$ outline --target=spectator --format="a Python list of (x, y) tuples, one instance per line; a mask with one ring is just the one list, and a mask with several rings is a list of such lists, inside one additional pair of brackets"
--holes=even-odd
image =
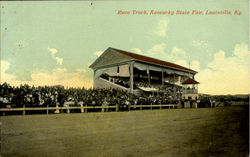
[[(125, 91), (120, 90), (116, 89), (96, 89), (74, 88), (70, 88), (66, 89), (62, 86), (41, 86), (37, 87), (26, 85), (20, 85), (20, 87), (11, 87), (8, 83), (4, 83), (0, 85), (0, 107), (5, 107), (6, 104), (11, 104), (12, 106), (21, 107), (24, 105), (31, 107), (54, 106), (59, 102), (59, 106), (63, 106), (64, 103), (70, 99), (75, 102), (71, 105), (77, 105), (80, 101), (84, 105), (92, 106), (101, 105), (108, 103), (108, 105), (118, 105), (122, 109), (128, 108), (126, 104), (133, 105), (165, 104), (169, 103), (172, 99), (171, 96), (171, 88), (165, 88), (170, 91), (162, 95), (156, 93), (153, 95), (144, 94), (143, 96), (138, 96), (130, 94)], [(123, 80), (118, 81), (125, 86), (128, 86), (127, 81)], [(123, 104), (126, 107), (122, 107)], [(141, 85), (146, 85), (145, 83)]]

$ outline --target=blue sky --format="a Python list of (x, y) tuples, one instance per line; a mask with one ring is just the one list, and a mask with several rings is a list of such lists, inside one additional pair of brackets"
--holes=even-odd
[[(93, 72), (88, 67), (106, 48), (112, 47), (137, 53), (176, 63), (185, 66), (189, 66), (199, 72), (195, 78), (200, 82), (199, 91), (203, 93), (216, 94), (224, 94), (249, 93), (249, 65), (248, 36), (248, 0), (235, 1), (231, 0), (217, 2), (213, 1), (166, 1), (146, 2), (138, 1), (134, 2), (128, 1), (110, 1), (106, 2), (102, 1), (94, 1), (92, 6), (90, 1), (82, 1), (65, 2), (61, 1), (19, 2), (1, 2), (1, 82), (6, 81), (14, 85), (25, 83), (37, 85), (48, 85), (61, 84), (67, 86), (84, 86), (88, 88), (92, 86)], [(185, 11), (202, 10), (204, 15), (117, 15), (118, 10), (127, 11), (140, 10), (145, 10), (149, 13), (151, 10), (162, 11), (175, 11), (180, 10)], [(228, 10), (232, 12), (232, 15), (205, 15), (206, 10), (211, 11), (221, 11)], [(241, 15), (234, 15), (235, 10), (241, 11)]]

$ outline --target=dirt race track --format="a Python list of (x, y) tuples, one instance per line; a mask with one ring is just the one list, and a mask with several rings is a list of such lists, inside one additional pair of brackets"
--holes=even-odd
[(193, 156), (216, 157), (244, 157), (248, 156), (248, 129), (249, 125), (248, 118), (248, 106), (235, 106), (231, 107), (206, 108), (202, 109), (173, 109), (121, 112), (62, 114), (14, 116), (1, 116), (1, 156), (39, 157), (50, 156), (60, 157), (63, 156), (109, 156), (129, 156), (168, 156), (173, 157), (177, 156), (184, 157)]

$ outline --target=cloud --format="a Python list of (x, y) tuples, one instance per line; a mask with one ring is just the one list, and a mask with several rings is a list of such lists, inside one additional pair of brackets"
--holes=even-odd
[(213, 57), (212, 61), (207, 64), (205, 68), (201, 68), (200, 62), (197, 60), (187, 60), (187, 54), (188, 54), (185, 50), (178, 47), (174, 45), (171, 52), (166, 52), (167, 45), (164, 43), (155, 45), (149, 49), (145, 55), (149, 56), (174, 63), (194, 70), (199, 73), (195, 75), (196, 80), (200, 82), (199, 89), (199, 93), (216, 94), (245, 94), (249, 92), (249, 79), (248, 81), (249, 75), (249, 56), (248, 45), (243, 43), (235, 45), (232, 56), (226, 56), (226, 52), (220, 50), (216, 53), (210, 56)]
[(48, 47), (48, 50), (51, 54), (53, 58), (58, 51), (56, 50), (58, 49)]
[(58, 65), (62, 65), (63, 61), (63, 58), (59, 57), (58, 58), (55, 54), (58, 52), (57, 49), (48, 47), (48, 52), (50, 52), (52, 57), (56, 62)]
[(62, 85), (66, 87), (80, 87), (91, 88), (93, 84), (92, 79), (91, 79), (86, 76), (85, 75), (86, 69), (76, 69), (76, 70), (72, 72), (68, 72), (66, 68), (57, 68), (52, 70), (51, 72), (42, 70), (38, 71), (33, 71), (31, 75), (31, 81), (22, 81), (17, 79), (16, 76), (8, 74), (6, 72), (9, 68), (11, 66), (9, 62), (5, 61), (1, 61), (1, 83), (6, 82), (12, 85), (13, 86), (20, 86), (20, 84), (27, 84), (36, 86), (40, 86), (49, 85), (49, 86), (56, 85)]
[(200, 71), (200, 62), (195, 60), (194, 60), (191, 62), (190, 69), (194, 70), (198, 72)]
[(173, 46), (171, 52), (166, 52), (166, 47), (167, 47), (165, 43), (161, 43), (161, 44), (154, 45), (152, 48), (147, 51), (146, 55), (150, 56), (154, 58), (158, 58), (161, 60), (167, 61), (170, 62), (183, 66), (187, 68), (189, 68), (198, 72), (200, 71), (200, 62), (196, 60), (192, 60), (192, 61), (187, 59), (187, 54), (185, 50), (177, 47), (178, 46)]
[(249, 60), (246, 58), (250, 58), (249, 57), (248, 45), (243, 43), (242, 44), (238, 44), (235, 46), (233, 56), (237, 58), (237, 61), (240, 61), (241, 64), (247, 64), (247, 65), (249, 64)]
[(159, 19), (156, 29), (154, 31), (155, 34), (161, 37), (165, 37), (166, 35), (166, 33), (168, 29), (168, 21), (165, 19), (161, 19), (160, 21)]
[(175, 61), (175, 64), (177, 64), (188, 68), (189, 66), (187, 61), (185, 60), (180, 60), (182, 59)]
[(201, 93), (216, 94), (248, 94), (249, 92), (249, 53), (247, 44), (243, 43), (241, 44), (237, 44), (234, 49), (233, 54), (232, 56), (227, 57), (225, 56), (225, 52), (221, 50), (214, 54), (213, 56), (213, 60), (209, 63), (208, 63), (207, 67), (199, 72), (196, 77), (199, 82), (200, 80), (199, 90)]
[(95, 54), (94, 55), (98, 57), (102, 55), (103, 53), (103, 51), (97, 51), (93, 53)]
[(206, 48), (208, 47), (208, 42), (204, 40), (193, 40), (192, 42), (191, 40), (191, 45), (195, 47), (199, 47)]
[(143, 54), (141, 49), (137, 48), (132, 48), (131, 50), (137, 53), (138, 54)]
[(63, 58), (57, 57), (55, 57), (57, 64), (62, 65), (63, 62)]
[(1, 74), (6, 72), (7, 68), (8, 70), (10, 66), (10, 63), (6, 61), (1, 60), (3, 61), (0, 62), (1, 64), (0, 63), (1, 67)]
[(9, 68), (10, 67), (10, 63), (7, 61), (1, 60), (0, 63), (1, 76), (0, 77), (0, 83), (7, 82), (11, 81), (9, 80), (14, 80), (16, 77), (14, 75), (6, 73), (6, 72)]
[(175, 52), (171, 51), (173, 52), (166, 52), (166, 47), (167, 47), (165, 43), (161, 43), (161, 44), (154, 45), (153, 47), (149, 49), (145, 55), (148, 56), (158, 59), (170, 62), (176, 63), (176, 61), (181, 60), (185, 59), (182, 57), (180, 57), (178, 58), (179, 55), (176, 55)]
[[(164, 43), (159, 44), (155, 45), (147, 51), (146, 55), (150, 56), (154, 58), (159, 58), (159, 59), (175, 63), (179, 62), (177, 63), (179, 63), (184, 61), (186, 57), (186, 51), (182, 49), (177, 47), (178, 46), (174, 46), (171, 51), (172, 52), (166, 52), (166, 47), (168, 46)], [(183, 65), (182, 63), (181, 65)]]
[(248, 81), (249, 75), (249, 56), (248, 45), (244, 43), (235, 45), (232, 56), (226, 56), (226, 52), (220, 50), (216, 53), (210, 56), (213, 57), (212, 61), (207, 64), (205, 68), (201, 68), (199, 60), (187, 60), (187, 54), (188, 54), (185, 50), (173, 45), (171, 52), (166, 52), (167, 44), (163, 43), (155, 45), (149, 49), (145, 55), (149, 56), (174, 63), (194, 70), (198, 72), (195, 77), (196, 80), (200, 82), (199, 89), (199, 93), (214, 94), (244, 94), (249, 93), (249, 79)]
[(36, 72), (31, 75), (32, 81), (35, 85), (42, 85), (40, 86), (47, 85), (61, 85), (71, 87), (84, 87), (88, 88), (92, 87), (92, 80), (83, 75), (82, 71), (77, 70), (73, 72), (68, 72), (67, 69), (63, 68), (57, 68), (52, 71), (52, 73), (44, 72)]
[(184, 57), (185, 59), (186, 55), (186, 52), (182, 49), (175, 46), (174, 46), (172, 50), (171, 55), (175, 57), (176, 58), (181, 58), (179, 57), (183, 58)]
[(79, 68), (74, 71), (81, 73), (85, 73), (86, 71), (86, 69), (81, 69)]
[(183, 66), (187, 68), (189, 68), (198, 72), (200, 71), (200, 62), (196, 60), (194, 60), (190, 62), (190, 67), (188, 61), (186, 60), (178, 60), (174, 62), (176, 63), (174, 64), (177, 64)]
[(165, 43), (163, 43), (155, 45), (147, 51), (147, 55), (149, 55), (153, 57), (159, 57), (159, 54), (161, 57), (161, 55), (165, 56), (166, 55), (165, 51), (166, 45)]

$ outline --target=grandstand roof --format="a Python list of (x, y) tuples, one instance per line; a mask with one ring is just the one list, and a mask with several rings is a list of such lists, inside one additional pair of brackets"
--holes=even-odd
[(180, 70), (189, 71), (193, 73), (197, 73), (196, 71), (192, 70), (176, 64), (168, 62), (153, 58), (137, 54), (121, 50), (113, 48), (112, 49), (118, 52), (131, 57), (135, 59), (140, 61), (149, 63), (153, 64), (157, 64), (157, 65), (169, 67)]
[(174, 69), (182, 71), (189, 72), (194, 74), (197, 73), (197, 72), (191, 69), (172, 63), (149, 57), (133, 53), (118, 49), (109, 47), (108, 49), (104, 51), (104, 52), (94, 63), (90, 65), (90, 68), (96, 69), (101, 67), (119, 63), (124, 62), (133, 61), (133, 60), (142, 62), (146, 63), (160, 66)]
[(200, 83), (195, 80), (191, 78), (188, 79), (181, 84), (198, 84)]

